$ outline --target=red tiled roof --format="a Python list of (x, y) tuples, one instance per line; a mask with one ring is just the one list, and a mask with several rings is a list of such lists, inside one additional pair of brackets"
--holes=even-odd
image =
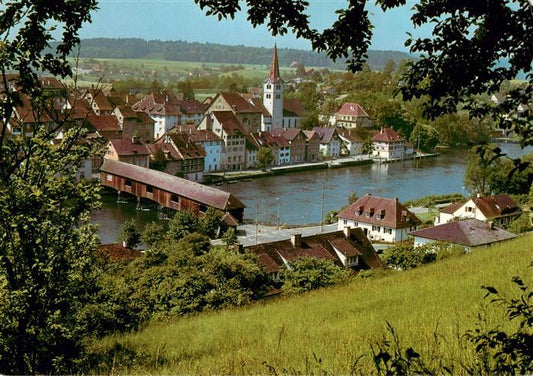
[(230, 193), (184, 179), (162, 172), (122, 162), (106, 159), (100, 168), (101, 171), (112, 174), (121, 176), (135, 181), (144, 183), (149, 182), (149, 184), (165, 191), (176, 194), (221, 210), (228, 210), (244, 208), (246, 206)]
[(313, 130), (319, 137), (321, 143), (329, 144), (333, 138), (333, 137), (336, 133), (336, 129), (335, 128), (325, 127), (314, 127)]
[(392, 228), (405, 228), (420, 223), (420, 220), (396, 199), (383, 198), (367, 194), (343, 210), (338, 215), (338, 219), (345, 219), (365, 223), (384, 226)]
[(436, 241), (441, 241), (468, 246), (477, 246), (510, 239), (516, 237), (516, 235), (496, 227), (491, 228), (488, 223), (475, 219), (466, 220), (451, 222), (432, 227), (414, 231), (409, 233), (410, 235)]
[(103, 111), (112, 111), (114, 108), (105, 95), (101, 91), (95, 90), (91, 90), (92, 101), (96, 104), (99, 109)]
[(171, 93), (165, 94), (152, 93), (146, 96), (138, 102), (132, 106), (135, 111), (140, 111), (155, 115), (166, 116), (177, 116), (181, 115), (181, 113), (177, 97)]
[(116, 117), (112, 115), (97, 115), (92, 113), (88, 115), (87, 120), (97, 131), (119, 131), (120, 127), (118, 121)]
[(448, 214), (453, 214), (457, 210), (464, 205), (464, 202), (460, 203), (452, 203), (440, 209), (440, 212)]
[(338, 132), (339, 134), (340, 135), (349, 141), (353, 143), (357, 142), (358, 143), (362, 143), (363, 141), (363, 139), (356, 133), (354, 129), (348, 129), (350, 130), (343, 129)]
[(109, 141), (109, 142), (119, 156), (132, 155), (149, 155), (150, 153), (146, 145), (142, 144), (134, 144), (130, 139), (127, 138), (123, 139), (113, 139)]
[(305, 137), (306, 135), (307, 141), (308, 141), (312, 140), (314, 137), (320, 139), (320, 136), (314, 131), (307, 131), (303, 130)]
[(270, 243), (264, 243), (244, 248), (257, 256), (259, 262), (269, 273), (276, 272), (285, 266), (282, 257), (289, 262), (293, 262), (303, 257), (312, 257), (331, 260), (342, 266), (334, 247), (345, 256), (359, 256), (363, 262), (369, 267), (374, 268), (383, 267), (384, 264), (376, 253), (370, 242), (366, 237), (360, 228), (351, 229), (349, 240), (345, 238), (345, 234), (341, 231), (326, 234), (322, 234), (301, 238), (301, 245), (298, 247), (294, 247), (289, 239)]
[(368, 117), (368, 115), (364, 109), (357, 103), (352, 102), (348, 102), (343, 104), (336, 113), (336, 115), (341, 115)]
[(208, 105), (205, 104), (197, 100), (183, 100), (178, 102), (178, 104), (180, 107), (183, 113), (188, 114), (200, 114), (204, 113), (208, 106)]
[(242, 134), (243, 136), (247, 133), (233, 112), (229, 111), (213, 111), (213, 115), (221, 125), (225, 132), (230, 135), (233, 135), (238, 132)]
[(283, 114), (284, 116), (293, 117), (301, 117), (305, 116), (306, 112), (305, 108), (301, 102), (298, 98), (284, 98), (283, 103)]
[(487, 218), (495, 218), (511, 214), (518, 214), (520, 210), (515, 203), (509, 196), (505, 194), (495, 195), (483, 197), (477, 197), (473, 200), (476, 206), (483, 214)]
[(404, 139), (392, 128), (384, 128), (374, 135), (372, 139), (377, 142), (392, 142), (401, 141)]
[(261, 98), (254, 97), (249, 99), (252, 102), (253, 106), (260, 110), (263, 116), (266, 117), (270, 117), (272, 116), (269, 111), (265, 107)]
[(289, 141), (293, 141), (299, 136), (303, 138), (306, 138), (304, 134), (303, 135), (302, 130), (295, 128), (276, 128), (271, 131), (272, 135), (276, 137), (282, 137)]
[(238, 113), (258, 113), (262, 111), (255, 107), (249, 102), (245, 100), (242, 96), (237, 93), (223, 92), (218, 93), (227, 103), (232, 109), (234, 111)]
[(181, 125), (175, 127), (171, 132), (179, 134), (182, 133), (186, 133), (190, 141), (198, 143), (208, 141), (221, 141), (220, 137), (210, 130), (198, 130), (195, 126), (191, 124)]
[(117, 107), (123, 117), (126, 118), (136, 118), (137, 116), (136, 112), (129, 106), (127, 105), (122, 105)]

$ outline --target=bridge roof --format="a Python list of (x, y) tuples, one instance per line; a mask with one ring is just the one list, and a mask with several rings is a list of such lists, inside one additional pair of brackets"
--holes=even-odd
[(229, 210), (243, 208), (246, 206), (230, 193), (211, 187), (190, 181), (162, 172), (114, 160), (105, 159), (100, 169), (101, 171), (120, 176), (161, 189), (168, 192), (172, 193), (221, 210)]

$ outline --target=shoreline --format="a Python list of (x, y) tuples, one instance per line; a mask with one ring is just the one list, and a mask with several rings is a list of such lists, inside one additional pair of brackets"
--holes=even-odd
[(313, 162), (291, 165), (272, 167), (266, 170), (246, 170), (219, 172), (204, 174), (204, 184), (209, 185), (215, 185), (230, 184), (237, 181), (244, 181), (249, 179), (274, 176), (294, 172), (318, 170), (332, 168), (338, 168), (371, 164), (384, 164), (401, 162), (409, 160), (432, 158), (438, 157), (441, 154), (435, 153), (423, 153), (403, 158), (389, 159), (380, 158), (367, 155), (339, 158), (325, 161)]

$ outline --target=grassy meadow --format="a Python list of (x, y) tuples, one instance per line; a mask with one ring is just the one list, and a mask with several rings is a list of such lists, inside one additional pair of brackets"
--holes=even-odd
[(460, 359), (467, 362), (471, 356), (470, 346), (462, 337), (466, 330), (475, 328), (478, 312), (484, 312), (491, 323), (501, 323), (504, 318), (504, 310), (488, 304), (481, 286), (490, 285), (509, 296), (518, 293), (511, 281), (512, 276), (521, 275), (531, 286), (533, 271), (528, 265), (533, 261), (532, 233), (498, 246), (477, 249), (469, 254), (403, 272), (379, 273), (374, 278), (357, 279), (346, 285), (295, 296), (269, 300), (246, 307), (151, 323), (139, 332), (108, 337), (93, 344), (91, 349), (97, 353), (104, 353), (112, 348), (121, 350), (109, 358), (108, 369), (95, 369), (94, 372), (177, 374), (256, 374), (270, 372), (265, 362), (279, 373), (316, 373), (349, 374), (359, 356), (365, 354), (358, 364), (361, 373), (366, 374), (370, 369), (370, 345), (386, 335), (386, 322), (390, 323), (397, 332), (404, 347), (410, 346), (432, 359)]

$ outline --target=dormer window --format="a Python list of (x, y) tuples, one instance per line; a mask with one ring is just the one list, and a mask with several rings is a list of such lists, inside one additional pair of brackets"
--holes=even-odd
[(385, 210), (381, 210), (379, 213), (377, 218), (381, 220), (382, 219), (385, 217)]
[(360, 207), (357, 207), (355, 212), (357, 216), (358, 215), (359, 216), (360, 214), (361, 216), (364, 210), (364, 207), (362, 206), (358, 206)]
[(373, 216), (374, 214), (374, 208), (370, 208), (366, 213), (366, 217), (368, 217), (368, 218)]

